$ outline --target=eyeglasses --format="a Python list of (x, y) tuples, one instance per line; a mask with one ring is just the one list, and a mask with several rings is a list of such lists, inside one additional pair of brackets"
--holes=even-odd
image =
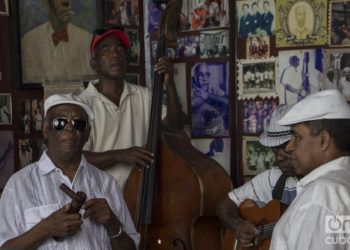
[(82, 132), (87, 129), (87, 125), (88, 125), (86, 121), (82, 119), (77, 119), (69, 120), (65, 118), (55, 118), (52, 122), (52, 127), (57, 131), (59, 131), (65, 128), (68, 124), (70, 122), (75, 129), (81, 132)]

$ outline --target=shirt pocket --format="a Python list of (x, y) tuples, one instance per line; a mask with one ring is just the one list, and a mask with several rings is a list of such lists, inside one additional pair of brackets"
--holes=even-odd
[(54, 212), (59, 209), (59, 208), (58, 204), (50, 204), (48, 205), (40, 206), (27, 209), (24, 211), (24, 215), (26, 227), (27, 230), (31, 229), (31, 228), (37, 224), (43, 219), (47, 218), (48, 216)]

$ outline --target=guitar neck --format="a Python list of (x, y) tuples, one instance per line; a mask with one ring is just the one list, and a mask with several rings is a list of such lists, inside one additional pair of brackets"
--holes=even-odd
[(259, 232), (259, 241), (268, 240), (266, 239), (271, 239), (274, 228), (276, 224), (277, 223), (269, 223), (271, 224), (267, 224), (257, 227), (257, 228)]

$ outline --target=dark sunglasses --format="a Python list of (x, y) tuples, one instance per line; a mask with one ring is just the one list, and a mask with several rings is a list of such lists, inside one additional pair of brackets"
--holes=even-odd
[(77, 119), (69, 120), (65, 118), (55, 118), (52, 122), (52, 128), (53, 128), (57, 131), (59, 131), (63, 129), (67, 126), (70, 121), (72, 125), (76, 130), (82, 132), (87, 129), (88, 125), (86, 121), (82, 119)]

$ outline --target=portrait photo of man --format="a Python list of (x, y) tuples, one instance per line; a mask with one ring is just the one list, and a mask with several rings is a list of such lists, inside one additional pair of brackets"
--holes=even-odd
[(294, 5), (291, 9), (289, 15), (289, 21), (290, 31), (292, 35), (296, 37), (299, 40), (306, 39), (308, 35), (312, 32), (314, 20), (314, 16), (313, 11), (310, 5), (303, 1), (302, 1), (295, 4)]
[[(87, 80), (93, 77), (94, 73), (89, 64), (90, 56), (88, 52), (92, 35), (90, 31), (96, 27), (96, 2), (92, 0), (87, 1), (55, 0), (43, 0), (32, 3), (28, 0), (24, 0), (20, 2), (20, 22), (21, 44), (22, 74), (23, 83), (59, 82), (65, 81)], [(29, 17), (35, 15), (35, 19)]]
[(8, 0), (0, 0), (0, 15), (9, 15), (9, 13)]

